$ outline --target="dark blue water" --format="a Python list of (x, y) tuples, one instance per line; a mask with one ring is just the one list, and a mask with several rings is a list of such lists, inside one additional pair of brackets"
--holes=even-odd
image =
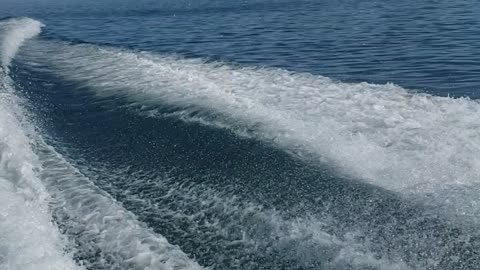
[[(167, 0), (67, 1), (0, 1), (2, 65), (2, 92), (20, 99), (0, 103), (6, 119), (0, 118), (2, 164), (21, 164), (12, 174), (13, 165), (0, 166), (0, 180), (19, 179), (30, 170), (46, 195), (46, 213), (62, 240), (57, 252), (74, 266), (47, 257), (37, 269), (72, 269), (76, 267), (88, 269), (473, 269), (480, 269), (480, 182), (480, 79), (480, 5), (474, 1), (261, 0), (247, 1), (171, 1)], [(33, 259), (37, 254), (26, 248), (0, 244), (0, 266), (6, 269), (29, 269), (38, 262), (17, 264), (13, 252)], [(30, 139), (28, 144), (16, 143), (16, 129)], [(33, 181), (9, 180), (21, 191)], [(5, 227), (26, 238), (30, 237), (1, 219)], [(11, 125), (10, 115), (27, 115)], [(33, 152), (18, 159), (14, 153)], [(40, 35), (26, 34), (39, 29)], [(48, 237), (48, 243), (58, 241)]]

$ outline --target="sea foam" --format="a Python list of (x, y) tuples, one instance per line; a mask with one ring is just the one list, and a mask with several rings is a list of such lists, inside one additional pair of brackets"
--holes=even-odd
[[(66, 161), (36, 133), (22, 109), (22, 100), (16, 96), (12, 81), (9, 75), (9, 67), (14, 56), (25, 41), (38, 35), (43, 25), (39, 22), (28, 18), (0, 21), (2, 66), (0, 98), (0, 269), (83, 269), (74, 262), (73, 253), (87, 268), (100, 267), (128, 269), (203, 269), (195, 261), (190, 259), (176, 246), (172, 245), (162, 236), (155, 233), (136, 220), (135, 216), (121, 207), (115, 200), (99, 189)], [(76, 237), (69, 242), (52, 221), (52, 214), (62, 225), (62, 230), (68, 233), (75, 229)], [(96, 250), (91, 255), (87, 249)], [(93, 257), (100, 253), (100, 258)]]
[(265, 140), (305, 158), (332, 165), (340, 172), (390, 190), (407, 193), (432, 193), (440, 186), (472, 186), (480, 184), (480, 125), (476, 118), (480, 113), (480, 102), (466, 98), (439, 97), (407, 90), (394, 84), (344, 83), (316, 75), (269, 68), (234, 67), (221, 63), (207, 63), (200, 59), (184, 59), (89, 45), (70, 45), (59, 43), (39, 43), (30, 57), (41, 59), (44, 54), (44, 61), (50, 63), (53, 71), (68, 79), (77, 81), (91, 89), (97, 95), (105, 97), (122, 97), (130, 100), (132, 107), (149, 110), (150, 115), (155, 115), (155, 104), (171, 105), (177, 109), (175, 114), (189, 121), (196, 121), (234, 130), (240, 134), (245, 132)]
[(8, 75), (8, 68), (13, 57), (25, 40), (32, 38), (41, 32), (41, 23), (30, 19), (12, 19), (0, 22), (0, 50), (2, 54), (1, 62), (2, 70), (0, 77), (0, 269), (49, 269), (79, 269), (83, 268), (74, 263), (72, 256), (64, 250), (65, 242), (57, 227), (52, 222), (52, 218), (48, 209), (48, 201), (49, 195), (35, 173), (40, 169), (37, 157), (32, 151), (28, 134), (31, 128), (19, 104), (21, 100), (13, 94), (12, 82)]

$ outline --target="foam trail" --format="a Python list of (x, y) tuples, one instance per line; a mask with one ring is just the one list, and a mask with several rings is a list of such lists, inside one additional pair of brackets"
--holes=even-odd
[(142, 269), (183, 270), (204, 269), (191, 259), (176, 246), (169, 243), (165, 237), (155, 233), (137, 220), (135, 216), (123, 208), (112, 198), (93, 184), (90, 180), (73, 167), (59, 154), (52, 148), (39, 140), (36, 149), (40, 157), (44, 169), (41, 173), (41, 178), (49, 191), (55, 197), (56, 203), (53, 207), (59, 221), (80, 248), (78, 256), (87, 259), (86, 265), (94, 269)]
[(12, 101), (4, 94), (0, 99), (0, 228), (0, 269), (7, 269), (80, 269), (74, 263), (70, 254), (64, 254), (65, 244), (61, 235), (56, 227), (51, 221), (51, 217), (48, 207), (48, 195), (35, 173), (38, 168), (37, 158), (32, 152), (29, 146), (29, 140), (23, 132), (21, 125), (16, 118), (8, 103)]
[[(299, 74), (277, 69), (237, 68), (219, 63), (206, 63), (199, 60), (188, 60), (86, 45), (67, 45), (59, 43), (44, 43), (36, 45), (36, 51), (48, 56), (43, 60), (52, 65), (54, 71), (68, 79), (75, 80), (92, 89), (98, 96), (127, 98), (136, 107), (152, 108), (157, 104), (168, 104), (174, 106), (188, 118), (192, 116), (207, 122), (220, 124), (238, 131), (244, 126), (253, 134), (294, 152), (332, 164), (345, 173), (391, 190), (417, 193), (434, 192), (439, 185), (469, 186), (478, 184), (480, 177), (480, 125), (475, 117), (480, 114), (480, 102), (464, 98), (457, 99), (412, 93), (393, 84), (379, 85), (363, 83), (353, 84), (336, 82), (328, 78), (304, 73)], [(36, 53), (29, 56), (39, 60), (42, 56)]]
[[(0, 142), (0, 265), (2, 269), (70, 269), (81, 268), (73, 262), (72, 254), (64, 254), (64, 249), (76, 246), (71, 243), (67, 246), (57, 227), (51, 222), (52, 216), (49, 208), (53, 208), (55, 217), (67, 234), (75, 233), (73, 239), (80, 248), (74, 251), (79, 259), (89, 267), (102, 267), (120, 269), (202, 269), (195, 261), (191, 260), (176, 246), (170, 245), (165, 238), (152, 232), (137, 221), (135, 217), (116, 203), (113, 199), (97, 188), (66, 161), (35, 132), (23, 115), (17, 98), (11, 85), (11, 79), (7, 76), (11, 61), (21, 45), (28, 39), (38, 34), (42, 26), (40, 22), (27, 18), (8, 20), (0, 24), (2, 39), (2, 65), (5, 75), (3, 79), (0, 100)], [(17, 121), (18, 117), (23, 117), (21, 122)]]
[[(23, 53), (24, 61), (35, 59), (50, 64), (51, 70), (67, 80), (72, 80), (83, 86), (74, 89), (89, 89), (101, 97), (125, 99), (136, 109), (155, 113), (152, 109), (165, 108), (165, 104), (173, 106), (175, 112), (188, 119), (193, 116), (207, 123), (220, 124), (237, 132), (246, 127), (255, 136), (271, 141), (279, 146), (335, 165), (345, 172), (390, 189), (402, 192), (411, 189), (423, 193), (433, 191), (441, 184), (461, 186), (475, 185), (479, 175), (479, 143), (478, 124), (472, 115), (478, 114), (480, 106), (479, 102), (466, 99), (451, 99), (411, 93), (395, 85), (349, 84), (336, 82), (326, 78), (309, 74), (298, 74), (276, 69), (235, 68), (221, 64), (175, 58), (87, 45), (70, 45), (52, 42), (37, 42), (32, 45), (35, 50)], [(79, 196), (68, 192), (84, 185), (79, 182), (71, 187), (65, 186), (57, 193), (70, 205), (68, 212), (79, 213), (72, 216), (84, 216), (83, 210), (75, 210), (77, 205), (89, 205), (97, 200), (92, 198), (83, 203), (79, 199), (90, 192), (80, 190)], [(295, 232), (297, 226), (292, 226), (287, 229), (289, 237)], [(52, 183), (51, 187), (61, 187), (69, 183), (65, 182)], [(111, 250), (107, 244), (102, 250)], [(51, 179), (62, 179), (56, 175)], [(448, 250), (455, 251), (449, 244)], [(75, 198), (69, 203), (68, 198)], [(444, 251), (433, 251), (438, 254)]]
[(74, 263), (72, 256), (64, 251), (65, 242), (57, 227), (51, 222), (52, 218), (48, 209), (48, 194), (35, 173), (40, 169), (37, 157), (29, 146), (31, 142), (28, 136), (29, 125), (19, 105), (19, 99), (13, 95), (13, 91), (8, 73), (8, 66), (17, 51), (26, 39), (31, 38), (40, 32), (40, 23), (29, 19), (14, 19), (0, 22), (0, 34), (2, 38), (0, 45), (2, 56), (2, 66), (4, 71), (0, 76), (0, 233), (0, 268), (16, 270), (23, 269), (59, 269), (79, 269), (83, 268)]
[[(192, 247), (191, 241), (195, 242), (194, 246), (218, 246), (220, 250), (207, 251), (204, 249), (195, 251), (201, 259), (208, 259), (215, 269), (227, 269), (231, 268), (248, 269), (258, 269), (257, 257), (265, 257), (262, 260), (265, 265), (293, 265), (300, 269), (370, 269), (401, 270), (410, 269), (401, 259), (385, 254), (372, 253), (368, 245), (353, 233), (349, 232), (339, 237), (327, 229), (332, 227), (332, 218), (327, 215), (320, 217), (306, 216), (291, 218), (284, 217), (280, 211), (269, 209), (204, 185), (188, 184), (189, 179), (179, 179), (168, 174), (157, 175), (143, 171), (135, 172), (127, 168), (113, 168), (106, 164), (96, 163), (93, 167), (91, 163), (80, 167), (82, 171), (105, 180), (98, 180), (110, 183), (120, 180), (126, 184), (119, 187), (114, 184), (106, 189), (112, 194), (129, 193), (122, 202), (126, 205), (134, 205), (137, 215), (155, 216), (157, 226), (161, 228), (182, 224), (173, 230), (181, 233), (187, 239), (185, 245)], [(151, 195), (143, 196), (142, 191)], [(215, 260), (209, 257), (215, 255)]]

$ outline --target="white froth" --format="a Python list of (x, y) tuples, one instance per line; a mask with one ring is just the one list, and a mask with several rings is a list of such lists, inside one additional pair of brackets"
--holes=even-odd
[(37, 159), (30, 149), (29, 140), (24, 133), (20, 123), (14, 113), (15, 97), (5, 94), (0, 97), (0, 233), (0, 268), (13, 270), (28, 269), (79, 269), (73, 262), (71, 255), (64, 252), (64, 242), (61, 235), (51, 220), (51, 216), (48, 210), (48, 195), (34, 172), (38, 167)]
[[(187, 185), (179, 179), (166, 174), (159, 177), (140, 171), (133, 174), (124, 168), (114, 168), (97, 162), (93, 168), (91, 164), (81, 167), (83, 171), (95, 170), (94, 174), (100, 174), (109, 179), (121, 179), (129, 185), (122, 190), (113, 191), (117, 194), (126, 191), (132, 194), (122, 203), (129, 204), (134, 203), (138, 212), (147, 211), (149, 215), (173, 224), (181, 224), (181, 231), (186, 235), (195, 237), (195, 246), (207, 243), (225, 247), (226, 253), (221, 252), (214, 255), (221, 266), (224, 257), (235, 258), (229, 267), (244, 269), (254, 269), (259, 267), (254, 262), (256, 256), (266, 256), (278, 265), (282, 265), (283, 260), (294, 262), (298, 268), (311, 268), (314, 264), (319, 269), (358, 269), (403, 270), (411, 269), (397, 256), (383, 252), (372, 253), (373, 249), (361, 235), (351, 232), (344, 235), (333, 235), (330, 230), (333, 219), (327, 215), (321, 217), (307, 216), (292, 218), (285, 218), (280, 211), (265, 208), (260, 205), (246, 201), (204, 185)], [(153, 196), (143, 196), (134, 191), (139, 186)], [(235, 247), (241, 254), (231, 254), (231, 247)], [(167, 201), (174, 202), (182, 207), (172, 207)], [(205, 250), (198, 250), (200, 258)], [(217, 263), (212, 263), (212, 268), (218, 268)], [(165, 192), (154, 193), (159, 190), (164, 190)], [(189, 225), (185, 226), (187, 219)]]
[(8, 270), (38, 269), (39, 270), (82, 269), (74, 263), (72, 256), (64, 251), (65, 243), (57, 228), (52, 222), (52, 218), (48, 210), (48, 194), (35, 174), (39, 169), (37, 157), (32, 151), (27, 133), (29, 128), (19, 104), (18, 98), (14, 96), (10, 78), (8, 76), (8, 65), (21, 45), (26, 39), (34, 37), (40, 30), (39, 23), (29, 19), (11, 20), (0, 22), (0, 35), (2, 39), (0, 46), (2, 54), (2, 66), (5, 72), (0, 76), (0, 268)]
[[(25, 59), (33, 58), (50, 62), (58, 74), (87, 86), (102, 97), (125, 97), (134, 104), (146, 105), (167, 104), (181, 108), (179, 115), (194, 115), (202, 121), (241, 131), (241, 127), (247, 127), (261, 138), (275, 143), (279, 146), (333, 165), (343, 172), (391, 190), (404, 192), (411, 191), (426, 194), (434, 193), (438, 186), (474, 186), (480, 181), (480, 126), (476, 118), (480, 112), (480, 102), (464, 98), (456, 99), (413, 93), (395, 85), (353, 84), (337, 82), (324, 77), (307, 74), (299, 74), (277, 69), (234, 68), (223, 64), (156, 56), (146, 53), (138, 53), (88, 45), (69, 45), (40, 42), (34, 45), (35, 50), (24, 54)], [(45, 153), (44, 160), (58, 170), (46, 170), (42, 177), (52, 189), (58, 187), (57, 195), (65, 204), (67, 213), (83, 218), (83, 222), (71, 225), (79, 227), (105, 251), (116, 255), (119, 262), (126, 262), (122, 267), (163, 267), (166, 259), (171, 262), (171, 267), (196, 268), (196, 264), (161, 237), (139, 229), (139, 225), (130, 214), (115, 204), (111, 198), (95, 192), (95, 187), (82, 175), (71, 183), (71, 170), (64, 166), (61, 158)], [(341, 241), (302, 221), (298, 224), (283, 225), (275, 236), (286, 245), (304, 230), (313, 235), (315, 243), (325, 243), (325, 247), (340, 246), (340, 251), (332, 265), (370, 265), (394, 269), (403, 269), (406, 265), (388, 263), (368, 254), (368, 248)], [(299, 249), (299, 256), (308, 256), (308, 243)], [(147, 250), (161, 250), (161, 257)], [(144, 242), (135, 242), (139, 239), (149, 239)]]
[(88, 178), (84, 176), (51, 147), (43, 143), (39, 139), (40, 143), (36, 145), (44, 170), (39, 174), (46, 187), (55, 197), (58, 204), (55, 209), (68, 220), (64, 225), (68, 231), (76, 231), (75, 240), (83, 249), (91, 250), (99, 249), (101, 258), (93, 263), (92, 267), (123, 269), (152, 270), (156, 269), (167, 270), (185, 270), (204, 269), (193, 260), (189, 258), (179, 247), (169, 243), (166, 238), (154, 232), (136, 219), (134, 215), (122, 207), (112, 198), (93, 184)]
[(64, 242), (56, 227), (52, 224), (50, 214), (45, 206), (47, 203), (36, 200), (28, 200), (21, 194), (25, 191), (11, 183), (11, 179), (0, 178), (0, 268), (7, 270), (51, 270), (80, 269), (82, 268), (74, 264), (71, 254), (64, 254), (63, 248), (65, 247)]
[[(449, 98), (413, 93), (393, 84), (379, 85), (364, 83), (353, 84), (337, 82), (324, 77), (304, 73), (299, 74), (277, 69), (235, 68), (223, 64), (156, 56), (146, 53), (136, 53), (86, 45), (68, 46), (56, 44), (44, 44), (43, 50), (60, 74), (88, 85), (102, 96), (124, 96), (136, 104), (151, 105), (155, 103), (169, 104), (184, 109), (186, 113), (195, 112), (221, 115), (224, 120), (216, 118), (217, 123), (235, 129), (241, 125), (254, 130), (256, 135), (287, 149), (311, 156), (325, 162), (332, 164), (345, 173), (391, 190), (421, 193), (434, 191), (438, 185), (468, 186), (480, 182), (480, 102), (466, 98)], [(208, 123), (213, 121), (205, 118)]]
[(38, 35), (41, 31), (42, 26), (44, 25), (40, 22), (29, 18), (23, 18), (19, 19), (12, 19), (5, 21), (0, 22), (0, 34), (1, 62), (2, 68), (8, 72), (8, 68), (11, 61), (23, 43), (27, 40)]
[(202, 269), (197, 263), (190, 259), (176, 246), (170, 245), (165, 238), (152, 232), (137, 221), (133, 215), (121, 207), (111, 198), (103, 193), (71, 166), (38, 136), (34, 134), (33, 129), (23, 115), (18, 99), (14, 94), (11, 80), (8, 76), (10, 62), (24, 42), (38, 34), (43, 26), (40, 22), (26, 18), (9, 20), (0, 23), (0, 30), (3, 74), (1, 79), (0, 98), (0, 268), (8, 270), (32, 269), (47, 270), (84, 268), (75, 264), (71, 254), (64, 252), (67, 246), (64, 238), (52, 222), (52, 215), (49, 208), (50, 192), (55, 198), (56, 205), (69, 216), (70, 223), (62, 225), (81, 233), (80, 241), (85, 240), (95, 242), (93, 248), (100, 248), (102, 253), (115, 258), (114, 267), (125, 269)]

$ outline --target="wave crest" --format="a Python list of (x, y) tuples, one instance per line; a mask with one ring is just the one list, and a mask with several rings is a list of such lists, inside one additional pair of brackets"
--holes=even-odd
[(7, 73), (11, 61), (19, 49), (23, 44), (27, 40), (32, 38), (41, 33), (41, 29), (44, 25), (40, 22), (29, 18), (22, 18), (18, 19), (9, 19), (9, 20), (0, 22), (0, 32), (1, 40), (0, 45), (1, 57), (2, 55), (1, 62), (2, 67)]

